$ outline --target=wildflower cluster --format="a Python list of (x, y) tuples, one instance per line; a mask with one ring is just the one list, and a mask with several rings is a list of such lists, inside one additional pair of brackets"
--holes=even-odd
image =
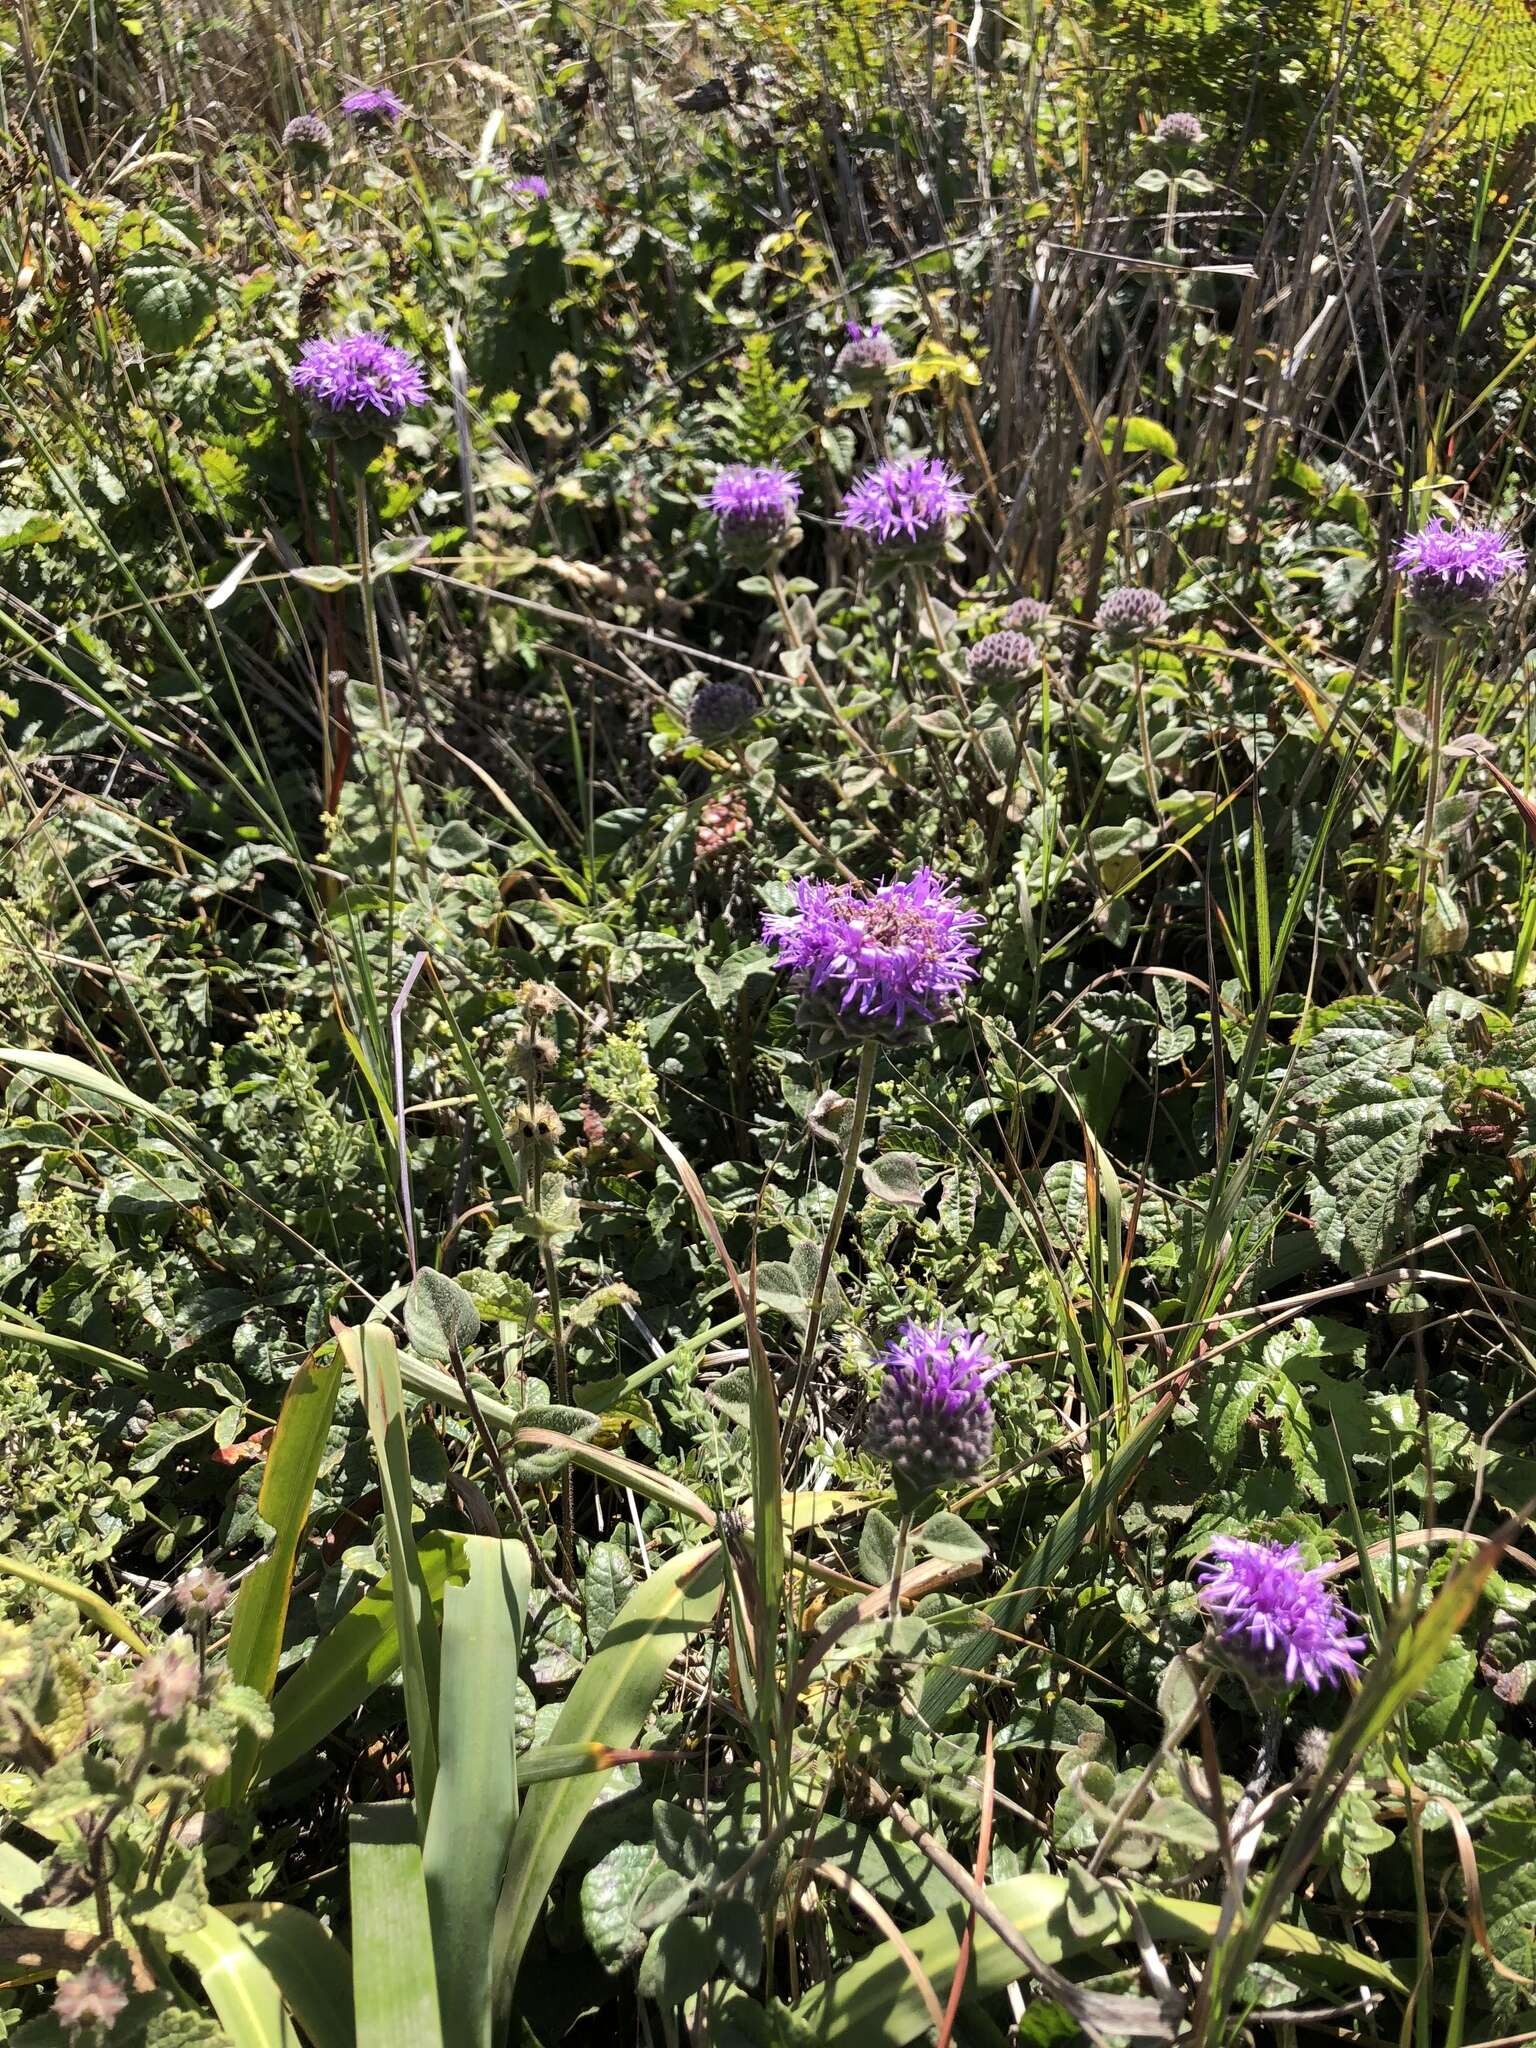
[(341, 101), (341, 110), (361, 132), (389, 131), (398, 127), (407, 110), (404, 102), (390, 89), (383, 87), (369, 87), (354, 91)]
[(897, 350), (881, 325), (876, 323), (866, 328), (850, 320), (846, 327), (846, 339), (834, 363), (834, 373), (855, 388), (878, 389), (886, 383), (889, 372), (898, 360)]
[(890, 1464), (900, 1492), (910, 1503), (939, 1487), (975, 1476), (992, 1456), (993, 1412), (985, 1390), (1003, 1371), (981, 1337), (963, 1328), (925, 1327), (909, 1319), (881, 1358), (886, 1374), (865, 1431), (864, 1448)]
[(776, 949), (776, 963), (798, 976), (818, 1013), (849, 1035), (882, 1037), (894, 1042), (938, 1024), (973, 974), (977, 948), (970, 936), (982, 920), (964, 908), (934, 871), (924, 865), (908, 879), (887, 884), (867, 893), (848, 884), (797, 881), (795, 910), (763, 918), (764, 941)]
[(1521, 572), (1526, 562), (1523, 550), (1498, 529), (1469, 520), (1452, 525), (1442, 518), (1432, 518), (1419, 532), (1404, 536), (1393, 555), (1393, 567), (1403, 577), (1409, 598), (1424, 625), (1441, 627), (1486, 616), (1506, 582)]
[(1319, 1570), (1303, 1566), (1299, 1546), (1219, 1537), (1196, 1572), (1200, 1602), (1211, 1619), (1219, 1653), (1260, 1689), (1303, 1684), (1314, 1692), (1358, 1673), (1356, 1652), (1365, 1647), (1365, 1637), (1354, 1632), (1354, 1620)]
[(410, 408), (425, 401), (428, 391), (422, 370), (412, 355), (369, 332), (307, 341), (291, 376), (292, 387), (308, 402), (313, 421), (322, 431), (351, 438), (376, 437), (397, 426)]
[(845, 497), (840, 517), (844, 528), (860, 534), (877, 549), (910, 555), (943, 546), (952, 525), (966, 514), (970, 501), (953, 470), (937, 458), (916, 456), (900, 461), (887, 461), (857, 478)]
[(728, 465), (719, 471), (709, 492), (708, 507), (716, 516), (721, 543), (727, 553), (740, 560), (766, 559), (791, 544), (801, 487), (791, 473), (777, 466)]
[(750, 725), (759, 708), (758, 701), (749, 689), (733, 681), (722, 679), (704, 682), (696, 688), (688, 703), (687, 723), (690, 736), (704, 745), (711, 745), (733, 738)]

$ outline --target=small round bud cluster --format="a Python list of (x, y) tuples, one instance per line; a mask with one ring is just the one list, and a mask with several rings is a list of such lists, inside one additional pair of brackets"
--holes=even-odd
[(1167, 623), (1169, 611), (1165, 600), (1153, 590), (1132, 586), (1124, 586), (1107, 594), (1100, 604), (1094, 621), (1097, 632), (1113, 643), (1129, 644), (1160, 632)]
[(878, 389), (887, 382), (889, 372), (899, 359), (895, 347), (878, 322), (866, 328), (850, 320), (846, 327), (847, 338), (834, 363), (834, 373), (855, 388)]
[(61, 2027), (71, 2033), (89, 2027), (105, 2032), (111, 2030), (128, 2004), (128, 1993), (120, 1979), (103, 1964), (91, 1963), (86, 1968), (59, 1979), (53, 2003), (54, 2015)]
[(890, 1464), (899, 1490), (911, 1500), (943, 1485), (975, 1476), (992, 1456), (993, 1413), (985, 1390), (1003, 1371), (980, 1336), (962, 1328), (926, 1327), (909, 1320), (883, 1355), (885, 1378), (865, 1431), (865, 1448)]
[(726, 858), (739, 850), (749, 831), (749, 817), (745, 801), (738, 793), (707, 800), (702, 807), (694, 844), (694, 861), (702, 863)]
[(221, 1612), (228, 1602), (230, 1591), (229, 1581), (217, 1571), (205, 1566), (198, 1566), (184, 1573), (172, 1587), (172, 1598), (188, 1623), (205, 1623)]
[(760, 707), (756, 696), (743, 685), (726, 679), (706, 681), (694, 690), (687, 709), (687, 724), (690, 737), (708, 746), (735, 737), (750, 726)]
[(1205, 141), (1204, 126), (1193, 112), (1175, 111), (1162, 118), (1155, 131), (1155, 139), (1159, 144), (1185, 150), (1195, 150)]
[(973, 680), (985, 683), (1011, 681), (1031, 671), (1039, 662), (1039, 648), (1026, 633), (1004, 630), (986, 635), (969, 650), (967, 658), (968, 672)]
[(1036, 635), (1050, 626), (1053, 617), (1050, 605), (1041, 599), (1026, 596), (1015, 600), (1003, 614), (1002, 625), (1007, 630)]
[(302, 114), (289, 121), (283, 130), (282, 141), (284, 149), (297, 158), (311, 160), (327, 157), (332, 147), (332, 133), (328, 124), (318, 115)]

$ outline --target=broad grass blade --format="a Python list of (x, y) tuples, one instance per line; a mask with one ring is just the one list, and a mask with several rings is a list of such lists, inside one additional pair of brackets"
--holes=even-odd
[(412, 1804), (403, 1801), (355, 1808), (352, 1815), (350, 1856), (356, 2048), (445, 2048), (438, 2002), (427, 1894)]

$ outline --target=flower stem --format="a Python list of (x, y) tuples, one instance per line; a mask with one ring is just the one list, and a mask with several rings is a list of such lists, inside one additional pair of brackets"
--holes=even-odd
[(384, 676), (376, 610), (371, 552), (370, 516), (367, 489), (361, 473), (355, 478), (355, 507), (358, 568), (361, 587), (365, 642), (370, 676), (376, 695), (381, 728), (388, 735), (392, 729)]
[(887, 1603), (887, 1623), (884, 1638), (884, 1646), (887, 1651), (892, 1647), (896, 1625), (900, 1612), (900, 1590), (907, 1559), (915, 1510), (908, 1508), (903, 1513), (898, 1523), (893, 1551)]
[(1433, 646), (1428, 705), (1429, 749), (1424, 821), (1422, 826), (1415, 899), (1414, 972), (1422, 965), (1425, 919), (1435, 815), (1439, 804), (1443, 738), (1442, 727), (1446, 653), (1444, 641), (1437, 638)]
[(852, 1192), (864, 1130), (867, 1121), (880, 1045), (876, 1039), (867, 1039), (861, 1047), (855, 1097), (839, 1183), (823, 1247), (785, 1427), (786, 1436), (793, 1428), (804, 1398), (819, 1338), (830, 1274)]

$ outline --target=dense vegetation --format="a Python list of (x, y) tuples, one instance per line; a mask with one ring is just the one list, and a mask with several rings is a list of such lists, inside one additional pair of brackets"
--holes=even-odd
[(1536, 1494), (1536, 718), (1523, 539), (1535, 486), (1528, 24), (1197, 8), (931, 13), (859, 0), (637, 11), (22, 6), (0, 23), (0, 314), (9, 402), (0, 484), (4, 888), (0, 895), (0, 2036), (25, 2048), (553, 2048), (556, 2043), (1394, 2043), (1447, 2048), (1536, 2039), (1536, 1561), (1519, 1527)]

